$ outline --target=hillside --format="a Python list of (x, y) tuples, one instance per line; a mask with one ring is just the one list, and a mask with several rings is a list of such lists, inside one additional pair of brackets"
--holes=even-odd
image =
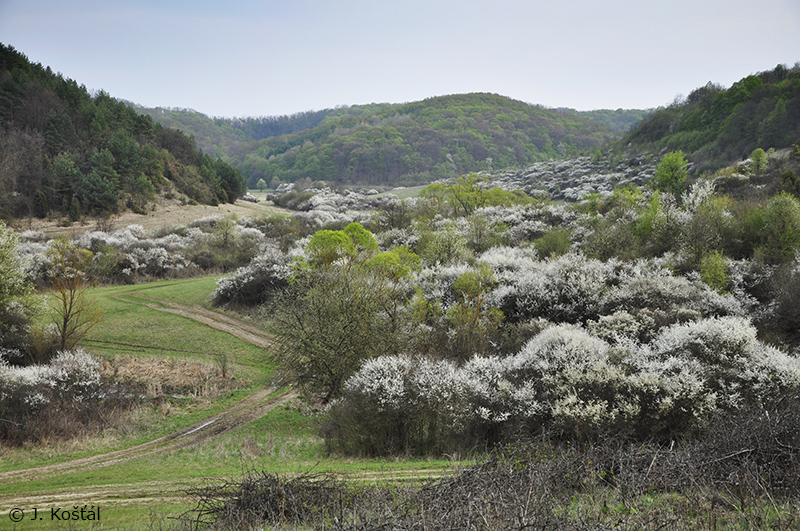
[(675, 150), (683, 150), (699, 172), (716, 170), (747, 158), (754, 149), (787, 148), (800, 138), (800, 65), (789, 68), (779, 64), (775, 69), (747, 76), (726, 89), (712, 82), (691, 92), (685, 100), (658, 110), (641, 122), (619, 142), (617, 150), (651, 151), (656, 153)]
[(602, 111), (584, 112), (547, 109), (493, 94), (467, 94), (436, 97), (407, 104), (370, 104), (299, 113), (289, 116), (236, 119), (211, 118), (191, 110), (136, 108), (163, 124), (176, 127), (193, 136), (202, 148), (226, 159), (241, 170), (252, 187), (262, 177), (267, 183), (292, 182), (300, 179), (321, 180), (369, 184), (412, 184), (474, 171), (514, 167), (593, 149), (627, 130), (644, 116), (647, 111)]
[(164, 126), (177, 129), (194, 138), (199, 148), (205, 152), (218, 157), (241, 151), (240, 145), (270, 137), (295, 133), (302, 130), (316, 128), (328, 115), (361, 114), (371, 106), (355, 106), (294, 113), (290, 115), (242, 118), (230, 118), (210, 117), (192, 109), (168, 108), (149, 108), (126, 102), (138, 112), (149, 116), (156, 122)]
[(84, 86), (30, 60), (12, 47), (0, 44), (0, 219), (32, 216), (42, 217), (68, 215), (73, 222), (85, 214), (106, 215), (126, 209), (141, 212), (157, 192), (174, 196), (181, 193), (185, 201), (216, 205), (221, 202), (233, 202), (245, 189), (240, 173), (228, 163), (203, 154), (192, 139), (179, 131), (165, 127), (138, 113), (102, 90), (91, 95)]
[(492, 94), (480, 93), (437, 97), (417, 102), (380, 108), (370, 114), (329, 117), (317, 128), (279, 137), (269, 138), (253, 144), (253, 150), (242, 159), (233, 159), (251, 183), (260, 178), (292, 182), (304, 179), (373, 184), (409, 184), (456, 176), (473, 171), (499, 169), (572, 154), (599, 146), (613, 137), (607, 128), (595, 122)]

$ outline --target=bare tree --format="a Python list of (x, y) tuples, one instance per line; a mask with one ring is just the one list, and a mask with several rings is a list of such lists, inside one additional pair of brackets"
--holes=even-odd
[(102, 309), (86, 296), (90, 284), (87, 278), (86, 269), (91, 260), (91, 251), (80, 249), (64, 240), (56, 240), (51, 246), (49, 253), (50, 262), (49, 281), (51, 292), (51, 305), (53, 312), (53, 320), (57, 328), (61, 351), (74, 347), (87, 332), (102, 320)]

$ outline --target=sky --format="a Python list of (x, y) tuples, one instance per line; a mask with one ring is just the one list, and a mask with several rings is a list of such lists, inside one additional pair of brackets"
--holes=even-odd
[(584, 109), (643, 109), (666, 105), (710, 81), (727, 87), (747, 75), (800, 61), (800, 0), (449, 0), (0, 0), (0, 41), (89, 88), (148, 107), (190, 108), (215, 117), (273, 116), (354, 104), (411, 102), (438, 95), (489, 92), (548, 107)]

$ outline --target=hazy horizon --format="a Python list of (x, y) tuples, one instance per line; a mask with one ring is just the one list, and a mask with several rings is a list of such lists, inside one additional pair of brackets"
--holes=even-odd
[(510, 0), (408, 1), (404, 3), (306, 0), (261, 2), (236, 0), (223, 4), (209, 1), (171, 1), (79, 0), (68, 3), (52, 0), (0, 0), (0, 41), (92, 90), (104, 90), (113, 96), (147, 107), (192, 109), (213, 117), (276, 116), (350, 105), (411, 102), (442, 95), (487, 92), (551, 108), (596, 109), (646, 109), (665, 105), (710, 81), (727, 86), (749, 74), (800, 61), (800, 4), (793, 0), (764, 0), (756, 6), (744, 0), (656, 0), (649, 2), (576, 0), (560, 2)]

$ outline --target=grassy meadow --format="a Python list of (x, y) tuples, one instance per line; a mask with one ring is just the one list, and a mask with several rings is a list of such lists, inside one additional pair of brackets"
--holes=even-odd
[[(163, 378), (159, 371), (178, 373), (201, 367), (218, 374), (220, 356), (226, 354), (229, 366), (225, 387), (206, 388), (199, 382), (191, 382), (179, 391), (142, 386), (143, 399), (110, 429), (69, 440), (0, 450), (0, 518), (6, 519), (15, 506), (30, 516), (34, 507), (49, 518), (50, 507), (101, 506), (102, 521), (91, 529), (148, 529), (165, 524), (165, 518), (178, 516), (194, 505), (184, 491), (205, 483), (240, 477), (249, 470), (273, 473), (333, 472), (360, 482), (388, 479), (416, 479), (440, 475), (455, 464), (447, 460), (358, 459), (329, 457), (316, 430), (316, 414), (297, 399), (288, 400), (267, 413), (233, 429), (187, 446), (146, 452), (115, 460), (101, 460), (100, 464), (52, 469), (75, 459), (87, 459), (110, 452), (123, 452), (186, 428), (242, 403), (252, 394), (273, 384), (275, 367), (266, 351), (226, 332), (173, 313), (168, 313), (142, 304), (177, 304), (202, 308), (208, 306), (208, 297), (215, 285), (215, 277), (170, 280), (131, 286), (97, 287), (90, 293), (104, 310), (104, 320), (87, 334), (81, 345), (121, 373), (127, 362), (136, 359), (142, 380)], [(47, 529), (50, 524), (29, 520), (14, 524), (10, 529)], [(42, 472), (14, 473), (42, 466)], [(275, 389), (269, 397), (280, 396), (287, 389)], [(84, 522), (74, 528), (85, 529), (90, 523)], [(8, 530), (8, 519), (0, 527)]]

